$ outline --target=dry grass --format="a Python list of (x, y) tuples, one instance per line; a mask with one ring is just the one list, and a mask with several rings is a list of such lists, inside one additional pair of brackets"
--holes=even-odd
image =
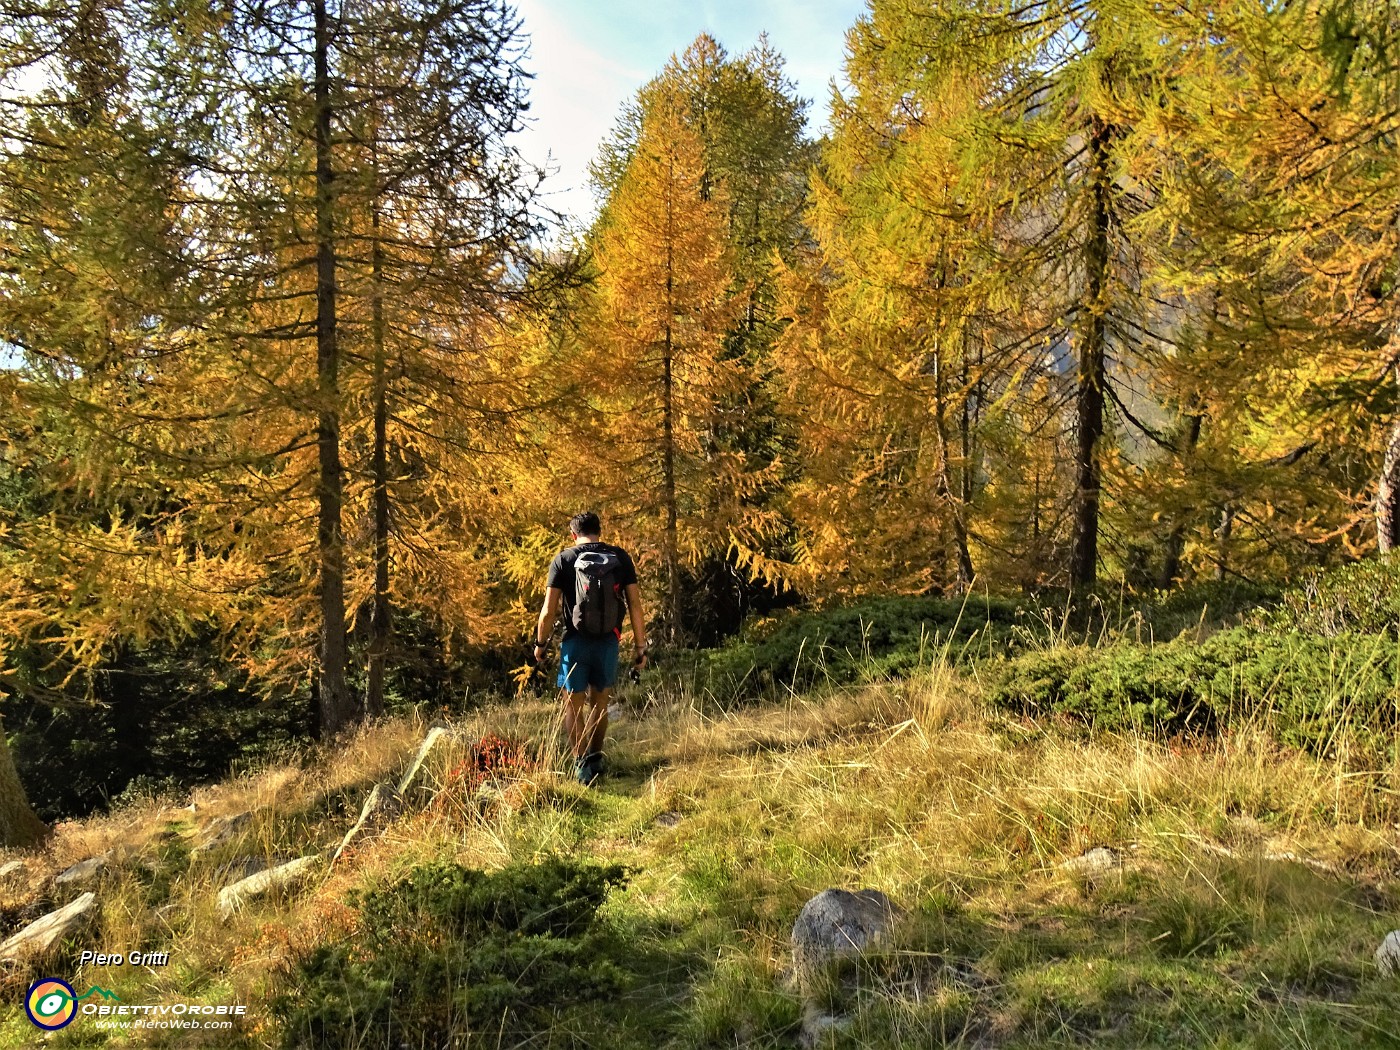
[[(918, 678), (719, 716), (664, 692), (632, 699), (612, 729), (613, 775), (590, 791), (568, 779), (555, 704), (535, 700), (491, 708), (465, 720), (429, 764), (411, 811), (290, 897), (256, 903), (224, 922), (213, 905), (230, 863), (241, 855), (288, 856), (333, 848), (374, 784), (397, 775), (427, 727), (403, 720), (367, 729), (345, 746), (196, 793), (194, 813), (156, 804), (65, 827), (40, 862), (51, 870), (112, 847), (119, 861), (100, 883), (102, 919), (87, 942), (109, 950), (158, 947), (172, 954), (169, 968), (120, 975), (123, 998), (147, 1002), (178, 995), (250, 1004), (249, 1045), (278, 1045), (265, 1005), (306, 952), (355, 928), (354, 891), (394, 883), (416, 865), (437, 857), (492, 869), (558, 852), (632, 866), (632, 884), (607, 910), (629, 937), (682, 959), (673, 986), (657, 983), (638, 1010), (671, 1046), (792, 1045), (802, 1006), (782, 984), (787, 932), (803, 900), (827, 886), (881, 887), (911, 913), (895, 947), (842, 992), (858, 1045), (1378, 1046), (1377, 1020), (1400, 1002), (1369, 968), (1369, 953), (1396, 921), (1400, 864), (1396, 768), (1363, 770), (1281, 749), (1259, 730), (1192, 745), (1135, 738), (1066, 736), (988, 715), (968, 682), (942, 667)], [(488, 732), (528, 743), (538, 761), (511, 782), (465, 793), (458, 775), (473, 741)], [(191, 861), (187, 848), (213, 819), (248, 810), (255, 816), (237, 839)], [(1119, 851), (1122, 867), (1093, 878), (1067, 871), (1062, 863), (1099, 844)], [(83, 984), (101, 975), (73, 972), (70, 959), (54, 964)], [(0, 1027), (0, 1040), (28, 1034), (20, 1021)], [(620, 1030), (621, 1045), (659, 1045)], [(53, 1045), (79, 1045), (76, 1025)]]

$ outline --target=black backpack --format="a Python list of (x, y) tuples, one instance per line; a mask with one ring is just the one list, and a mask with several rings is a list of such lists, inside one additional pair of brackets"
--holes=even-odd
[(608, 549), (580, 551), (574, 560), (575, 576), (575, 589), (574, 604), (570, 614), (570, 623), (581, 635), (600, 638), (613, 635), (620, 630), (623, 620), (624, 600), (617, 579), (622, 563), (616, 553)]

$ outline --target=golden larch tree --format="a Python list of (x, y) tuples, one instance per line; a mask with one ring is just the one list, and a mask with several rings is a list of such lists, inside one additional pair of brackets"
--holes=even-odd
[(741, 364), (722, 359), (723, 342), (736, 310), (726, 240), (726, 208), (723, 186), (706, 185), (701, 141), (685, 124), (678, 100), (663, 100), (646, 116), (634, 156), (609, 203), (610, 218), (597, 247), (598, 276), (582, 393), (596, 410), (574, 450), (581, 458), (577, 473), (627, 527), (633, 541), (658, 552), (667, 585), (663, 611), (666, 633), (675, 638), (681, 628), (681, 568), (730, 545), (746, 473), (741, 455), (721, 448), (715, 438), (724, 399), (741, 385)]

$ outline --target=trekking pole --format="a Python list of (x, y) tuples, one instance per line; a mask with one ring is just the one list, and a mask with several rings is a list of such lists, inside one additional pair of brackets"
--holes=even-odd
[[(640, 683), (641, 679), (641, 661), (643, 657), (639, 655), (634, 660), (628, 674), (630, 682), (635, 685)], [(649, 648), (646, 655), (650, 655)]]
[(533, 647), (527, 647), (525, 663), (511, 674), (517, 688), (517, 696), (522, 696), (527, 692), (538, 696), (547, 690), (549, 678), (545, 667), (550, 646), (541, 646), (545, 650), (537, 661)]

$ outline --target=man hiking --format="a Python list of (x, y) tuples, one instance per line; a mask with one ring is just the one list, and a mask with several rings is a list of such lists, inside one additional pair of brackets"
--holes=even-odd
[(643, 669), (647, 664), (644, 614), (634, 564), (627, 551), (600, 541), (601, 525), (598, 514), (590, 511), (576, 515), (568, 524), (575, 544), (559, 553), (549, 567), (545, 600), (536, 627), (534, 659), (539, 664), (546, 653), (555, 623), (563, 611), (564, 629), (557, 682), (564, 704), (564, 722), (579, 781), (588, 786), (605, 771), (603, 748), (608, 722), (608, 701), (617, 679), (623, 609), (630, 615), (636, 655), (634, 666)]

